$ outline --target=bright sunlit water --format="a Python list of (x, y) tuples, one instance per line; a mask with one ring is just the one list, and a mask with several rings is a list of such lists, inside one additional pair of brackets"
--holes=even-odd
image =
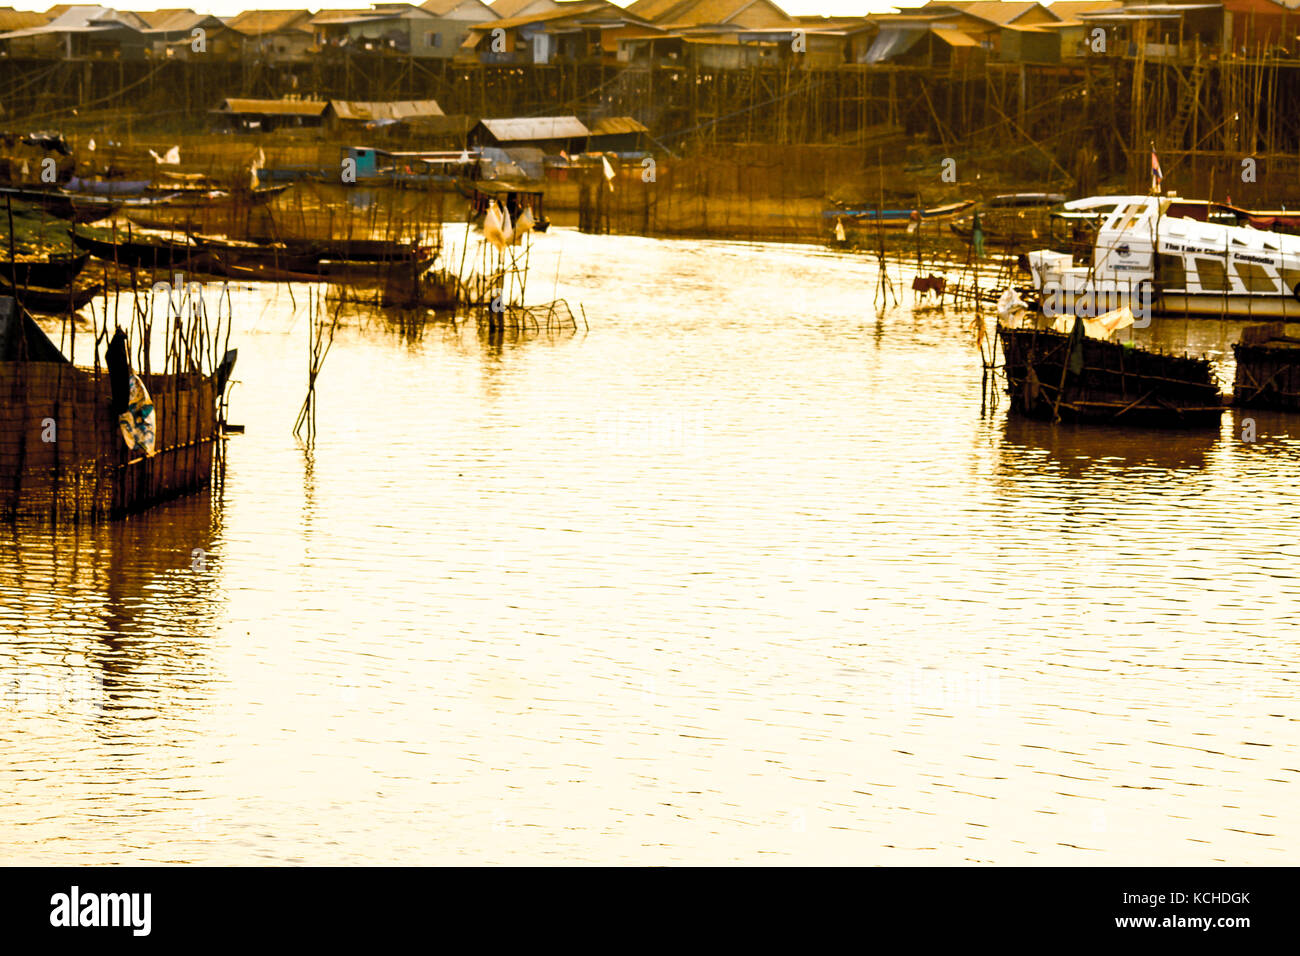
[[(1300, 419), (1257, 413), (1258, 442), (1240, 440), (1239, 413), (1226, 413), (1221, 433), (1172, 434), (1025, 423), (988, 404), (967, 312), (872, 306), (877, 274), (869, 260), (803, 247), (596, 237), (558, 229), (534, 245), (529, 297), (583, 303), (591, 329), (491, 339), (440, 323), (407, 337), (379, 312), (353, 313), (339, 333), (320, 382), (317, 441), (307, 448), (290, 434), (306, 388), (306, 289), (265, 286), (236, 296), (237, 384), (224, 487), (109, 526), (0, 532), (0, 863), (50, 863), (847, 862), (873, 864), (1284, 864), (1296, 859), (1297, 699)], [(1159, 321), (1145, 338), (1223, 358), (1236, 328)]]

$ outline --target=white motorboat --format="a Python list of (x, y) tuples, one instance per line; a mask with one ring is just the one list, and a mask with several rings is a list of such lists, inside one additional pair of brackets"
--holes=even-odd
[(1165, 196), (1118, 196), (1080, 200), (1080, 211), (1115, 204), (1099, 227), (1089, 263), (1076, 265), (1071, 255), (1050, 250), (1031, 251), (1026, 257), (1046, 314), (1094, 316), (1128, 305), (1143, 327), (1153, 315), (1255, 319), (1300, 319), (1300, 237), (1251, 228), (1243, 211), (1222, 204)]

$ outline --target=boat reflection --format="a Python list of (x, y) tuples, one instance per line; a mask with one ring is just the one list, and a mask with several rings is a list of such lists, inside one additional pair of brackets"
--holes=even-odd
[(1063, 478), (1092, 478), (1135, 470), (1179, 473), (1199, 471), (1205, 468), (1223, 441), (1220, 430), (1170, 431), (1090, 424), (1051, 423), (1007, 414), (1003, 428), (1001, 466), (1007, 473), (1021, 475), (1026, 471)]
[(104, 717), (116, 710), (141, 708), (141, 701), (155, 701), (150, 711), (175, 695), (186, 696), (206, 678), (205, 648), (223, 613), (219, 579), (220, 504), (213, 500), (220, 491), (177, 499), (130, 519), (93, 525), (48, 525), (38, 529), (20, 524), (0, 525), (0, 647), (0, 687), (6, 688), (4, 704), (14, 710), (41, 697), (39, 709), (85, 717)]

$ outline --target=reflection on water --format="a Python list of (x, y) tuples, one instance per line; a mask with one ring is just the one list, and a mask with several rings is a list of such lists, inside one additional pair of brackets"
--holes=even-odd
[[(1048, 425), (1007, 419), (1005, 399), (983, 411), (970, 316), (949, 310), (870, 309), (875, 273), (864, 259), (795, 247), (584, 236), (559, 229), (534, 246), (533, 272), (593, 318), (589, 334), (479, 336), (472, 327), (398, 325), (363, 310), (347, 318), (320, 381), (317, 442), (306, 448), (289, 434), (305, 388), (305, 294), (263, 288), (240, 304), (240, 369), (231, 414), (248, 432), (231, 440), (222, 501), (192, 498), (107, 528), (5, 530), (0, 537), (0, 748), (0, 857), (7, 862), (710, 862), (1285, 863), (1299, 833), (1286, 808), (1298, 779), (1294, 568), (1300, 541), (1291, 490), (1300, 450), (1291, 416), (1254, 413), (1258, 441), (1242, 442), (1241, 413), (1226, 414), (1220, 432), (1170, 434)], [(1230, 353), (1222, 327), (1178, 322), (1138, 333), (1166, 346)]]

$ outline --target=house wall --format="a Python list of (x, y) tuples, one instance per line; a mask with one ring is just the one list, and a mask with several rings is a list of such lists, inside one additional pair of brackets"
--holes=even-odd
[(1294, 37), (1288, 37), (1287, 33), (1295, 34), (1300, 22), (1300, 11), (1290, 11), (1269, 0), (1225, 0), (1223, 33), (1225, 49), (1239, 51), (1244, 47), (1251, 51), (1274, 46), (1286, 45)]
[(145, 37), (137, 33), (123, 33), (118, 35), (98, 36), (91, 34), (83, 35), (73, 34), (71, 40), (71, 49), (73, 57), (82, 57), (135, 60), (144, 58), (149, 45)]
[(282, 31), (256, 36), (246, 37), (242, 45), (243, 56), (274, 62), (281, 62), (307, 59), (315, 41), (312, 34), (300, 31)]
[(431, 17), (414, 15), (397, 18), (380, 19), (367, 23), (347, 24), (346, 31), (351, 41), (359, 44), (369, 42), (386, 49), (386, 40), (397, 39), (402, 50), (418, 57), (429, 56), (434, 48), (429, 39), (429, 26), (433, 21)]
[(422, 20), (419, 25), (419, 48), (422, 52), (415, 54), (437, 58), (450, 58), (456, 55), (474, 23), (483, 21), (475, 17), (460, 18), (452, 16)]
[(1053, 31), (1059, 36), (1059, 51), (1061, 59), (1078, 59), (1096, 55), (1091, 50), (1092, 31), (1098, 27), (1105, 29), (1104, 25), (1098, 24), (1072, 24), (1072, 25), (1060, 27)]
[(595, 135), (588, 138), (587, 151), (603, 152), (628, 153), (641, 150), (641, 134), (637, 132), (619, 134)]
[(806, 68), (832, 68), (846, 62), (847, 39), (843, 37), (827, 36), (808, 36), (806, 40), (806, 52), (795, 57), (795, 61)]
[(1061, 38), (1057, 32), (1031, 32), (1012, 29), (1004, 29), (1001, 36), (1000, 59), (1010, 62), (1043, 63), (1055, 63), (1061, 60)]
[(149, 55), (155, 58), (166, 58), (170, 49), (172, 58), (181, 59), (199, 59), (205, 57), (229, 59), (237, 55), (242, 47), (243, 37), (221, 26), (201, 26), (205, 31), (205, 48), (203, 52), (195, 52), (192, 45), (193, 37), (192, 30), (176, 31), (162, 36), (150, 37)]

